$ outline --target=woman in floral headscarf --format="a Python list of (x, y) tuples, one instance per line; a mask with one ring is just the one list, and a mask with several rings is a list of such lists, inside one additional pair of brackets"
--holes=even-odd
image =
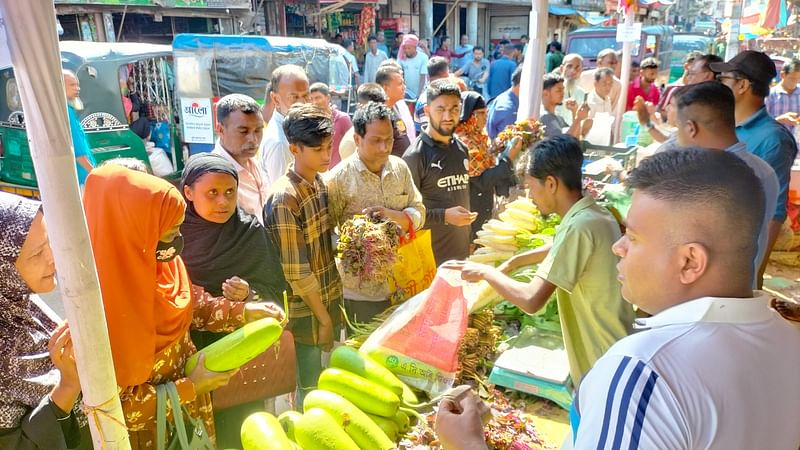
[(515, 143), (507, 150), (498, 155), (492, 146), (486, 130), (487, 110), (487, 104), (481, 95), (473, 91), (463, 91), (462, 96), (462, 110), (459, 124), (455, 131), (455, 135), (466, 145), (469, 150), (470, 202), (471, 210), (478, 213), (478, 217), (472, 224), (473, 237), (492, 216), (495, 195), (508, 196), (510, 186), (517, 184), (513, 172), (513, 162), (519, 153), (521, 146)]
[(66, 325), (57, 326), (58, 318), (32, 294), (52, 291), (55, 287), (55, 268), (39, 202), (0, 192), (0, 279), (0, 449), (37, 449), (58, 450), (77, 447), (80, 442), (78, 423), (72, 411), (80, 391), (77, 369), (73, 356), (71, 339)]

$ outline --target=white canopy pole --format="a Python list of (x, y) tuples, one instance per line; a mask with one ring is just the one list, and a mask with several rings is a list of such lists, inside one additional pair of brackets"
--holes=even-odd
[[(621, 70), (620, 74), (621, 90), (616, 109), (614, 124), (614, 131), (613, 135), (616, 141), (621, 141), (626, 137), (620, 136), (622, 117), (625, 112), (630, 82), (630, 73), (632, 57), (631, 57), (633, 42), (627, 41), (623, 43), (622, 53)], [(625, 12), (625, 16), (624, 27), (632, 27), (634, 23), (635, 11), (634, 5), (630, 5)]]
[(85, 409), (88, 416), (95, 449), (120, 450), (131, 449), (120, 403), (100, 289), (78, 187), (75, 158), (72, 149), (59, 49), (56, 34), (56, 16), (53, 0), (0, 0), (5, 29), (4, 36), (7, 40), (24, 111), (28, 136), (57, 270), (59, 284), (75, 350)]
[(545, 55), (547, 42), (548, 4), (547, 0), (532, 0), (532, 8), (529, 21), (529, 34), (530, 38), (524, 60), (520, 89), (520, 97), (517, 119), (518, 121), (530, 118), (538, 118), (540, 113), (543, 77), (545, 68)]

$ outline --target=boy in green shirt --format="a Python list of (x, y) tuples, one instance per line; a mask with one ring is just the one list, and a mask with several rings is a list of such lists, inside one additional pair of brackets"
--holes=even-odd
[[(576, 387), (594, 363), (613, 344), (630, 333), (634, 318), (633, 307), (622, 299), (616, 266), (618, 259), (612, 252), (612, 245), (621, 237), (619, 225), (610, 213), (582, 194), (582, 172), (583, 155), (579, 142), (573, 137), (565, 135), (544, 140), (534, 147), (526, 177), (526, 182), (532, 199), (543, 214), (558, 213), (562, 218), (552, 245), (516, 256), (497, 269), (481, 264), (467, 263), (462, 266), (462, 278), (468, 281), (486, 280), (501, 295), (528, 313), (534, 313), (544, 306), (554, 291), (557, 295), (559, 313), (573, 383)], [(529, 283), (518, 282), (503, 274), (520, 267), (539, 263), (536, 279)]]

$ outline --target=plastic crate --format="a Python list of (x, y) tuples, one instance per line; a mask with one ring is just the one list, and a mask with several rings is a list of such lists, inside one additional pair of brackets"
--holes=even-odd
[(30, 153), (28, 143), (27, 136), (24, 129), (10, 128), (3, 128), (2, 135), (2, 140), (4, 152), (2, 167), (0, 170), (0, 179), (10, 183), (33, 187), (37, 186), (33, 163)]

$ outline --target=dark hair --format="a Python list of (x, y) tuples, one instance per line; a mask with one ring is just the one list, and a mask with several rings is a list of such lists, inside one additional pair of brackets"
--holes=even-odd
[(543, 76), (543, 90), (548, 90), (560, 83), (564, 83), (564, 79), (562, 75), (554, 72), (548, 73)]
[(320, 82), (316, 82), (310, 86), (309, 91), (311, 93), (316, 93), (314, 92), (320, 93), (326, 96), (330, 96), (329, 86), (325, 83)]
[(785, 74), (787, 74), (800, 71), (800, 59), (798, 59), (794, 58), (788, 62), (783, 65), (781, 71)]
[(480, 46), (475, 46), (472, 50), (473, 52), (477, 50), (479, 50), (483, 52), (485, 52), (484, 47)]
[(517, 66), (517, 67), (512, 74), (511, 81), (512, 79), (512, 85), (515, 86), (519, 86), (521, 82), (521, 80), (523, 65), (521, 64)]
[(715, 81), (707, 81), (701, 83), (685, 86), (677, 99), (676, 105), (679, 117), (699, 123), (705, 128), (711, 131), (717, 130), (722, 131), (733, 131), (735, 127), (735, 98), (733, 93), (727, 86)]
[(403, 73), (401, 68), (392, 64), (381, 64), (376, 72), (375, 81), (379, 85), (383, 86), (387, 84), (391, 81), (391, 74), (397, 74), (403, 77)]
[(710, 64), (715, 63), (721, 63), (725, 61), (719, 56), (712, 54), (705, 54), (697, 57), (693, 62), (702, 61), (703, 63), (702, 69), (710, 72)]
[(640, 65), (641, 69), (654, 69), (652, 68), (658, 69), (660, 64), (660, 63), (657, 58), (651, 57), (647, 57), (642, 61)]
[(271, 80), (270, 80), (272, 91), (276, 93), (279, 88), (282, 77), (293, 76), (307, 80), (307, 76), (304, 70), (300, 66), (292, 64), (285, 64), (276, 68), (272, 73)]
[(559, 179), (569, 189), (573, 191), (580, 191), (582, 187), (583, 150), (579, 141), (570, 135), (562, 135), (546, 139), (539, 142), (533, 147), (527, 170), (528, 175), (539, 180), (545, 180), (549, 175)]
[(350, 46), (354, 44), (354, 42), (353, 40), (348, 38), (343, 40), (341, 45), (346, 49)]
[[(740, 158), (734, 154), (720, 151), (711, 151), (695, 147), (680, 150), (658, 153), (643, 160), (637, 168), (632, 171), (625, 182), (628, 187), (639, 191), (652, 198), (683, 206), (689, 209), (698, 211), (696, 219), (687, 222), (687, 227), (707, 235), (698, 237), (707, 241), (701, 243), (711, 247), (711, 251), (719, 250), (714, 244), (736, 246), (740, 259), (739, 264), (753, 270), (752, 261), (756, 253), (757, 239), (765, 212), (765, 199), (763, 187), (751, 168)], [(715, 214), (706, 214), (710, 208)], [(702, 220), (699, 225), (695, 221)]]
[(362, 103), (373, 102), (382, 103), (386, 103), (386, 95), (382, 87), (376, 83), (365, 83), (357, 88), (357, 102)]
[(641, 64), (637, 61), (631, 61), (631, 68), (641, 68)]
[(333, 125), (330, 115), (318, 107), (311, 104), (296, 104), (290, 108), (284, 120), (283, 127), (287, 140), (291, 144), (300, 145), (310, 147), (317, 147), (321, 145), (323, 139), (331, 136), (333, 131)]
[(369, 102), (356, 110), (352, 121), (354, 132), (362, 137), (366, 134), (368, 124), (372, 123), (379, 120), (386, 120), (391, 124), (393, 121), (393, 111), (383, 103)]
[(440, 40), (440, 43), (442, 43), (449, 40), (451, 38), (448, 36), (442, 36)]
[(443, 57), (439, 56), (434, 56), (429, 59), (427, 66), (428, 77), (442, 76), (442, 74), (448, 72), (449, 64), (447, 59)]
[(377, 41), (377, 39), (376, 35), (369, 35), (366, 42)]
[(606, 68), (600, 68), (595, 71), (594, 78), (595, 81), (600, 81), (603, 77), (608, 76), (614, 76), (614, 72), (612, 69)]
[(443, 78), (431, 82), (426, 89), (426, 92), (428, 104), (430, 104), (439, 97), (447, 95), (457, 97), (460, 102), (461, 100), (461, 92), (457, 84), (448, 78)]
[(550, 47), (560, 52), (562, 51), (562, 45), (558, 42), (552, 42), (550, 45)]
[(499, 45), (506, 45), (511, 44), (511, 41), (507, 39), (502, 39), (499, 41)]
[(521, 39), (528, 39), (528, 35), (524, 34), (522, 34), (520, 38)]
[(218, 123), (224, 124), (226, 119), (235, 111), (240, 111), (245, 114), (255, 114), (260, 113), (261, 108), (253, 98), (242, 94), (231, 94), (223, 97), (219, 100), (216, 106), (216, 117)]

